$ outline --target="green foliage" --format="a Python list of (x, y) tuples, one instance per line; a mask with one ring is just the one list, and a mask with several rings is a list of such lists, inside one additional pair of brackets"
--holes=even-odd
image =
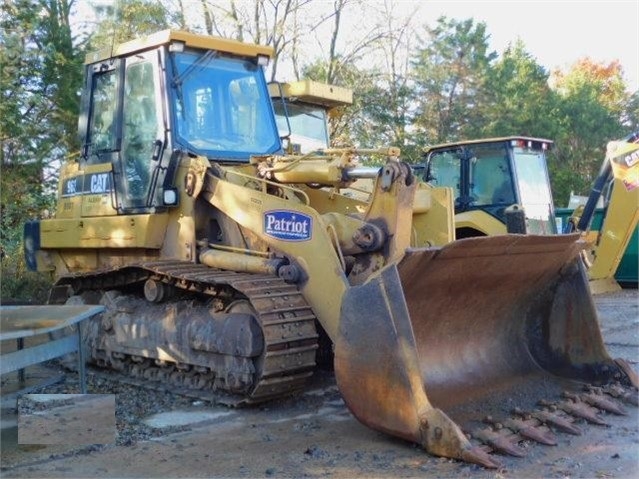
[(74, 45), (69, 23), (71, 0), (10, 0), (0, 5), (0, 25), (2, 29), (0, 40), (0, 80), (2, 129), (0, 133), (0, 165), (1, 169), (0, 192), (0, 246), (5, 257), (2, 262), (2, 294), (11, 296), (35, 294), (39, 280), (29, 286), (38, 275), (27, 275), (22, 263), (21, 246), (22, 227), (26, 220), (40, 216), (52, 203), (52, 192), (55, 187), (55, 172), (59, 161), (77, 148), (76, 129), (79, 104), (78, 92), (82, 81), (82, 47)]
[(169, 27), (169, 19), (167, 11), (161, 2), (146, 0), (122, 0), (115, 3), (115, 7), (107, 8), (97, 30), (90, 39), (90, 50), (97, 50), (105, 48), (111, 48), (118, 44), (165, 29)]
[(624, 121), (624, 112), (630, 111), (631, 97), (620, 85), (622, 71), (614, 64), (606, 66), (583, 60), (574, 65), (568, 72), (555, 75), (556, 107), (557, 117), (555, 121), (558, 130), (555, 136), (556, 148), (549, 158), (549, 167), (555, 203), (559, 205), (566, 205), (571, 192), (582, 195), (588, 194), (604, 159), (606, 146), (609, 141), (623, 138), (630, 130)]
[(488, 50), (488, 37), (485, 24), (481, 22), (477, 24), (471, 19), (459, 21), (444, 17), (439, 18), (434, 28), (425, 27), (427, 38), (421, 40), (422, 47), (418, 49), (413, 58), (413, 71), (415, 112), (412, 122), (418, 135), (417, 144), (438, 143), (469, 137), (467, 132), (474, 130), (474, 125), (481, 121), (481, 105), (484, 101), (482, 88), (491, 62), (495, 59), (497, 54)]
[(0, 261), (0, 303), (5, 304), (13, 302), (25, 302), (35, 304), (42, 304), (46, 302), (49, 290), (52, 284), (52, 278), (48, 275), (40, 273), (27, 271), (23, 257), (24, 253), (23, 246), (19, 244), (9, 251), (5, 251), (4, 255)]
[[(522, 134), (553, 139), (556, 145), (548, 157), (555, 204), (566, 205), (570, 191), (586, 195), (604, 157), (606, 143), (639, 128), (639, 92), (627, 92), (619, 63), (599, 64), (584, 58), (567, 71), (550, 74), (529, 54), (520, 40), (499, 54), (489, 50), (487, 25), (472, 19), (458, 20), (440, 17), (432, 27), (424, 24), (417, 48), (407, 49), (415, 31), (399, 32), (379, 22), (379, 30), (365, 32), (369, 40), (349, 54), (335, 50), (336, 43), (332, 41), (330, 59), (323, 62), (314, 50), (299, 51), (299, 42), (273, 44), (279, 36), (274, 32), (251, 30), (251, 38), (267, 38), (284, 58), (306, 59), (302, 76), (351, 88), (354, 92), (354, 105), (341, 109), (331, 120), (331, 136), (335, 145), (377, 146), (392, 145), (401, 147), (403, 159), (418, 162), (423, 145), (455, 140)], [(187, 7), (208, 12), (211, 29), (220, 25), (224, 12), (232, 13), (237, 4), (232, 2), (156, 2), (149, 0), (120, 0), (101, 10), (96, 30), (86, 42), (72, 36), (70, 21), (74, 0), (6, 0), (0, 7), (0, 96), (1, 234), (2, 248), (12, 260), (19, 257), (22, 225), (26, 219), (41, 216), (45, 209), (50, 209), (58, 161), (77, 149), (76, 128), (82, 76), (82, 62), (87, 49), (109, 48), (118, 43), (176, 25), (184, 29), (198, 30), (198, 26), (188, 24)], [(300, 36), (298, 20), (306, 13), (306, 2), (276, 2), (269, 7), (296, 9), (278, 14), (278, 29), (294, 31), (296, 40)], [(253, 29), (260, 29), (259, 15), (269, 6), (257, 1), (241, 8), (255, 13)], [(335, 2), (335, 20), (339, 19), (340, 8), (347, 4), (371, 14), (365, 2)], [(248, 24), (236, 12), (237, 32), (248, 32)], [(409, 54), (405, 61), (395, 56), (402, 45)]]
[(513, 46), (509, 47), (490, 69), (485, 79), (486, 83), (483, 87), (485, 103), (480, 105), (482, 121), (468, 128), (470, 135), (475, 137), (486, 136), (491, 137), (514, 135), (553, 138), (556, 133), (556, 96), (548, 84), (549, 74), (525, 51), (523, 43), (519, 41)]
[[(605, 147), (608, 141), (622, 137), (639, 127), (639, 91), (631, 95), (625, 90), (619, 63), (598, 64), (586, 59), (579, 60), (568, 72), (556, 72), (552, 75), (527, 52), (524, 43), (518, 40), (499, 55), (489, 50), (486, 26), (471, 19), (460, 21), (440, 17), (433, 28), (424, 26), (425, 34), (411, 54), (408, 77), (401, 77), (398, 72), (383, 73), (377, 68), (358, 69), (355, 65), (340, 65), (340, 71), (350, 71), (350, 75), (340, 78), (338, 84), (353, 88), (355, 103), (341, 116), (348, 119), (349, 127), (341, 132), (350, 134), (350, 143), (365, 146), (390, 144), (401, 147), (403, 160), (418, 161), (421, 146), (456, 140), (518, 135), (548, 138), (556, 142), (548, 157), (553, 193), (557, 205), (566, 205), (571, 191), (583, 195), (587, 194), (603, 160)], [(326, 81), (328, 66), (316, 61), (304, 74), (319, 81)]]
[(639, 91), (637, 91), (631, 95), (626, 104), (622, 115), (623, 119), (622, 124), (630, 131), (639, 131)]

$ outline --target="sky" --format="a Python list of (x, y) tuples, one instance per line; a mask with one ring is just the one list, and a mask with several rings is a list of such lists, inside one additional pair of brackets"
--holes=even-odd
[[(393, 14), (399, 16), (412, 15), (416, 28), (426, 24), (434, 26), (438, 17), (442, 15), (460, 20), (472, 18), (477, 22), (485, 22), (491, 49), (501, 54), (509, 44), (521, 38), (528, 53), (535, 57), (537, 62), (550, 72), (557, 68), (565, 71), (580, 58), (588, 57), (596, 62), (607, 64), (616, 59), (621, 63), (628, 88), (631, 92), (639, 90), (639, 0), (540, 0), (364, 0), (364, 5), (381, 4), (387, 1), (392, 4)], [(366, 29), (366, 18), (343, 18), (343, 24), (354, 31)], [(197, 22), (201, 19), (201, 0), (182, 0), (183, 4), (197, 16)], [(101, 4), (113, 2), (115, 0), (77, 0), (80, 5), (88, 3)], [(317, 6), (330, 8), (334, 0), (312, 0)], [(321, 38), (321, 49), (328, 48), (328, 39)], [(283, 64), (280, 73), (287, 77), (286, 70)], [(292, 79), (282, 77), (280, 82)], [(207, 0), (212, 4), (219, 0)]]
[(415, 17), (418, 22), (434, 26), (437, 18), (441, 15), (461, 20), (469, 18), (486, 23), (491, 48), (499, 53), (519, 38), (523, 41), (527, 52), (536, 58), (537, 63), (551, 71), (557, 68), (565, 70), (581, 58), (590, 57), (593, 61), (606, 64), (617, 59), (623, 67), (625, 79), (631, 92), (639, 90), (639, 0), (581, 1), (546, 1), (512, 0), (508, 1), (456, 0), (441, 1), (437, 0), (395, 0), (396, 6), (411, 12), (416, 6), (420, 9)]

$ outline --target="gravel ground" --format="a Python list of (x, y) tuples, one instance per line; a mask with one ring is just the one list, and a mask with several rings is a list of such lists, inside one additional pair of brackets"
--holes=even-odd
[[(202, 400), (196, 400), (186, 397), (117, 382), (113, 380), (94, 375), (90, 370), (87, 379), (87, 390), (89, 394), (115, 394), (115, 407), (116, 427), (117, 431), (116, 446), (128, 446), (155, 437), (186, 430), (186, 426), (177, 426), (161, 428), (152, 428), (144, 423), (143, 419), (154, 414), (175, 409), (186, 408), (202, 404)], [(63, 382), (35, 390), (30, 394), (77, 394), (79, 387), (77, 374), (67, 374)], [(57, 400), (53, 403), (41, 403), (22, 398), (19, 402), (19, 414), (27, 414), (37, 411), (41, 411), (59, 406), (72, 404), (73, 400)]]
[[(471, 465), (427, 455), (416, 446), (368, 429), (353, 418), (342, 401), (331, 374), (320, 373), (307, 392), (300, 396), (249, 409), (231, 409), (195, 399), (120, 383), (88, 372), (88, 392), (95, 394), (114, 394), (117, 435), (116, 445), (93, 445), (64, 447), (20, 445), (10, 448), (3, 433), (1, 472), (4, 477), (318, 477), (464, 477), (500, 479), (529, 477), (574, 478), (624, 478), (639, 477), (639, 425), (637, 408), (633, 408), (629, 417), (606, 416), (611, 428), (588, 427), (581, 437), (562, 436), (560, 447), (525, 446), (529, 455), (525, 459), (501, 458), (505, 468), (498, 471), (490, 471)], [(612, 356), (627, 358), (634, 369), (639, 371), (639, 297), (636, 289), (596, 297), (604, 339)], [(175, 410), (186, 411), (205, 411), (218, 416), (214, 419), (195, 424), (154, 428), (143, 422), (151, 415)], [(52, 394), (77, 394), (79, 390), (77, 374), (70, 373), (63, 382), (33, 392)], [(34, 412), (48, 406), (25, 401), (23, 412)]]

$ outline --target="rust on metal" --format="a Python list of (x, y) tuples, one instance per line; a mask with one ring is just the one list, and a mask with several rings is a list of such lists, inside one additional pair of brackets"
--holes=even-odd
[(542, 423), (553, 427), (562, 432), (574, 435), (581, 435), (582, 433), (580, 428), (572, 423), (572, 421), (557, 414), (546, 410), (537, 410), (529, 412), (525, 412), (516, 408), (513, 412), (516, 414), (526, 417), (528, 416), (536, 419)]
[(524, 438), (532, 440), (545, 445), (553, 446), (557, 445), (557, 437), (549, 431), (540, 429), (537, 425), (532, 424), (524, 420), (512, 418), (508, 418), (498, 421), (489, 416), (484, 420), (487, 422), (497, 427), (503, 426), (520, 435)]
[(471, 436), (485, 443), (498, 452), (516, 457), (525, 457), (526, 455), (525, 451), (518, 446), (514, 442), (510, 441), (507, 437), (487, 428), (472, 431)]
[[(389, 265), (360, 285), (350, 288), (342, 304), (340, 328), (335, 347), (335, 372), (339, 388), (348, 407), (360, 421), (370, 427), (420, 444), (431, 454), (460, 459), (473, 447), (459, 431), (473, 421), (477, 411), (507, 413), (504, 409), (512, 397), (523, 398), (526, 408), (533, 408), (540, 396), (559, 395), (567, 384), (606, 383), (621, 372), (606, 351), (597, 320), (597, 315), (579, 253), (583, 246), (574, 236), (508, 235), (460, 240), (444, 247), (409, 250), (397, 265)], [(493, 430), (480, 433), (481, 439), (515, 455), (522, 451)], [(560, 417), (538, 413), (538, 421), (579, 435), (578, 428)], [(434, 415), (447, 425), (438, 429), (430, 418), (425, 427), (420, 419)], [(594, 421), (601, 421), (596, 415), (587, 415), (587, 404), (572, 408)], [(538, 435), (531, 429), (529, 435), (547, 443), (554, 443), (552, 436)]]
[(631, 384), (635, 389), (639, 389), (639, 376), (636, 372), (625, 359), (617, 358), (614, 361), (628, 379)]
[(580, 401), (564, 400), (566, 401), (559, 401), (555, 403), (551, 403), (542, 400), (539, 405), (548, 406), (552, 405), (575, 417), (583, 419), (592, 424), (607, 426), (609, 425), (598, 415), (596, 410), (583, 403)]
[(579, 395), (567, 392), (564, 392), (564, 396), (575, 401), (582, 401), (598, 409), (617, 415), (624, 416), (628, 415), (627, 411), (622, 407), (614, 402), (600, 395), (593, 393), (579, 394)]

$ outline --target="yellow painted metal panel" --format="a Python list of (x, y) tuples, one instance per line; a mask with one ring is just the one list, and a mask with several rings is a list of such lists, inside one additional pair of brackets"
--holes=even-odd
[(112, 58), (152, 49), (176, 41), (182, 42), (187, 46), (224, 52), (242, 56), (255, 57), (260, 54), (273, 58), (274, 51), (272, 47), (241, 42), (223, 38), (196, 34), (174, 30), (164, 30), (153, 34), (115, 46), (113, 49), (109, 48), (87, 54), (85, 63), (90, 64)]
[(455, 224), (456, 228), (471, 228), (479, 231), (489, 236), (507, 234), (506, 225), (485, 212), (478, 210), (473, 210), (455, 215)]
[[(339, 106), (350, 105), (353, 103), (353, 95), (352, 90), (338, 86), (318, 82), (310, 80), (303, 80), (294, 82), (281, 84), (282, 90), (281, 94), (286, 98), (290, 98), (294, 101), (299, 101), (309, 103), (315, 105), (322, 105), (330, 108)], [(275, 98), (280, 97), (280, 89), (278, 84), (271, 84), (269, 87), (270, 96)]]
[(144, 248), (157, 249), (161, 247), (163, 242), (167, 225), (168, 213), (157, 214), (69, 219), (42, 220), (41, 225), (41, 245), (43, 249), (52, 248)]
[(82, 200), (80, 196), (65, 196), (65, 192), (63, 191), (64, 181), (76, 177), (81, 178), (83, 173), (79, 171), (79, 162), (71, 161), (64, 164), (60, 173), (60, 176), (58, 188), (58, 203), (56, 209), (56, 217), (61, 219), (66, 218), (75, 218), (81, 215)]

